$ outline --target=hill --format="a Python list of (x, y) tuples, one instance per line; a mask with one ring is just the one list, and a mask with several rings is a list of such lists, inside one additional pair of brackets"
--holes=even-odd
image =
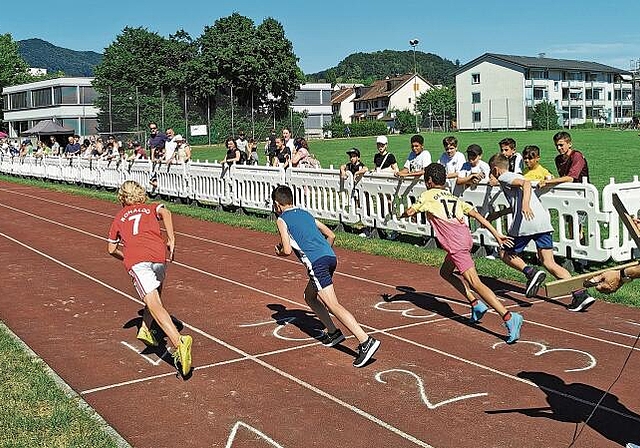
[(30, 67), (45, 68), (51, 73), (60, 71), (64, 72), (66, 76), (93, 76), (94, 68), (102, 59), (104, 55), (91, 51), (76, 51), (56, 46), (46, 41), (36, 38), (17, 41), (20, 54)]
[[(403, 51), (385, 50), (371, 53), (355, 53), (348, 56), (336, 66), (320, 72), (307, 75), (307, 81), (312, 82), (330, 82), (334, 81), (341, 82), (361, 82), (367, 85), (376, 79), (383, 79), (394, 74), (413, 73), (414, 69), (414, 55), (413, 50)], [(453, 73), (459, 64), (440, 57), (434, 54), (416, 51), (415, 57), (418, 72), (429, 81), (435, 84), (451, 85), (454, 81)]]

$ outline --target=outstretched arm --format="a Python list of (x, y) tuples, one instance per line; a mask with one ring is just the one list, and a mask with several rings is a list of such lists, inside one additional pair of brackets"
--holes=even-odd
[(158, 211), (158, 215), (162, 220), (164, 224), (166, 231), (167, 235), (167, 239), (166, 244), (169, 251), (169, 256), (168, 261), (173, 261), (174, 257), (175, 243), (175, 237), (173, 224), (172, 219), (172, 215), (170, 211), (165, 207), (161, 207)]
[(475, 209), (473, 209), (468, 212), (469, 216), (475, 219), (484, 227), (489, 230), (494, 237), (498, 242), (499, 246), (513, 247), (513, 241), (511, 237), (505, 236), (498, 232), (492, 224), (485, 218)]

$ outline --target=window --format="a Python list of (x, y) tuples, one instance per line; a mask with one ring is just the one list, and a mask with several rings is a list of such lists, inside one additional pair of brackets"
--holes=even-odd
[(63, 104), (72, 105), (78, 104), (77, 91), (77, 87), (69, 86), (64, 87), (54, 87), (54, 104), (59, 105)]
[(93, 105), (94, 102), (98, 95), (94, 88), (92, 87), (80, 87), (80, 103), (83, 104), (89, 105)]
[(480, 82), (480, 74), (478, 73), (474, 73), (470, 76), (472, 76), (472, 84), (479, 84)]
[(473, 111), (472, 114), (472, 120), (475, 124), (476, 123), (481, 121), (481, 112), (479, 111)]
[(9, 105), (9, 95), (3, 95), (2, 100), (3, 98), (3, 110), (10, 110)]
[(27, 92), (20, 92), (18, 93), (10, 94), (11, 104), (11, 110), (24, 109), (28, 108), (27, 97)]
[(49, 87), (44, 89), (38, 89), (32, 91), (32, 99), (33, 107), (43, 107), (52, 105), (52, 101), (51, 90)]
[(531, 70), (530, 71), (530, 79), (545, 79), (547, 78), (546, 74), (544, 70), (536, 69), (538, 70), (535, 69)]
[(481, 103), (481, 93), (479, 92), (473, 92), (472, 95), (472, 104), (477, 104)]
[(545, 88), (534, 88), (533, 91), (533, 99), (536, 100), (543, 100), (547, 99), (547, 93)]
[(559, 90), (559, 82), (555, 81), (554, 84), (554, 92), (558, 92)]

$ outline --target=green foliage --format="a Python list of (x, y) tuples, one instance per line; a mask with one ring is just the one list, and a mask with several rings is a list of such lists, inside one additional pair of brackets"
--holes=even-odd
[(45, 68), (50, 72), (64, 73), (68, 76), (93, 76), (94, 72), (94, 67), (99, 64), (103, 57), (101, 54), (91, 51), (76, 51), (56, 46), (46, 41), (39, 39), (18, 40), (19, 52), (30, 67)]
[(391, 112), (395, 112), (395, 130), (401, 134), (405, 134), (409, 133), (414, 134), (416, 131), (416, 116), (412, 112), (406, 109), (400, 111), (396, 110)]
[[(383, 79), (387, 76), (414, 72), (414, 52), (410, 50), (404, 51), (384, 50), (371, 53), (355, 53), (348, 56), (335, 67), (313, 74), (307, 75), (307, 81), (312, 82), (317, 82), (321, 80), (329, 81), (330, 76), (336, 75), (338, 82), (359, 82), (369, 85), (374, 79)], [(417, 70), (424, 78), (435, 84), (451, 85), (455, 82), (452, 74), (455, 69), (455, 64), (434, 54), (417, 51), (415, 54)]]
[[(27, 82), (32, 78), (28, 73), (28, 64), (23, 60), (18, 51), (18, 44), (12, 38), (11, 34), (6, 34), (0, 34), (0, 91), (4, 88), (13, 85)], [(0, 100), (0, 123), (2, 122), (4, 106), (2, 103), (4, 99), (3, 96)]]
[(535, 107), (532, 114), (532, 128), (535, 130), (551, 130), (560, 129), (560, 125), (558, 123), (558, 115), (554, 104), (546, 101), (538, 103)]
[[(388, 131), (386, 123), (384, 121), (374, 120), (367, 120), (365, 121), (352, 123), (348, 125), (351, 137), (358, 137), (380, 135), (386, 135)], [(334, 138), (341, 138), (346, 137), (346, 132), (347, 126), (339, 115), (334, 115), (331, 122), (325, 125), (322, 130), (326, 133), (330, 131), (330, 135)]]
[(442, 117), (444, 113), (448, 119), (454, 119), (456, 116), (456, 95), (454, 87), (443, 87), (431, 89), (420, 95), (417, 101), (417, 107), (423, 118), (428, 118), (430, 113), (435, 116)]

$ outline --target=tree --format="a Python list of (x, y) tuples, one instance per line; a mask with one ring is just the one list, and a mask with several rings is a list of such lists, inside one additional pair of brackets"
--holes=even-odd
[(417, 107), (423, 117), (435, 117), (439, 119), (443, 117), (450, 120), (456, 116), (456, 100), (454, 88), (444, 87), (440, 88), (433, 88), (422, 94), (420, 96), (417, 101)]
[(416, 133), (416, 126), (415, 115), (408, 109), (403, 110), (394, 110), (395, 114), (395, 129), (402, 134), (411, 133)]
[(558, 115), (554, 104), (546, 101), (536, 104), (533, 111), (532, 118), (532, 128), (535, 130), (553, 130), (561, 128), (558, 122)]
[[(0, 90), (6, 87), (31, 81), (33, 78), (28, 72), (28, 64), (23, 60), (18, 51), (18, 46), (17, 42), (13, 41), (11, 34), (7, 33), (0, 35)], [(4, 109), (4, 104), (0, 111), (0, 115)]]

